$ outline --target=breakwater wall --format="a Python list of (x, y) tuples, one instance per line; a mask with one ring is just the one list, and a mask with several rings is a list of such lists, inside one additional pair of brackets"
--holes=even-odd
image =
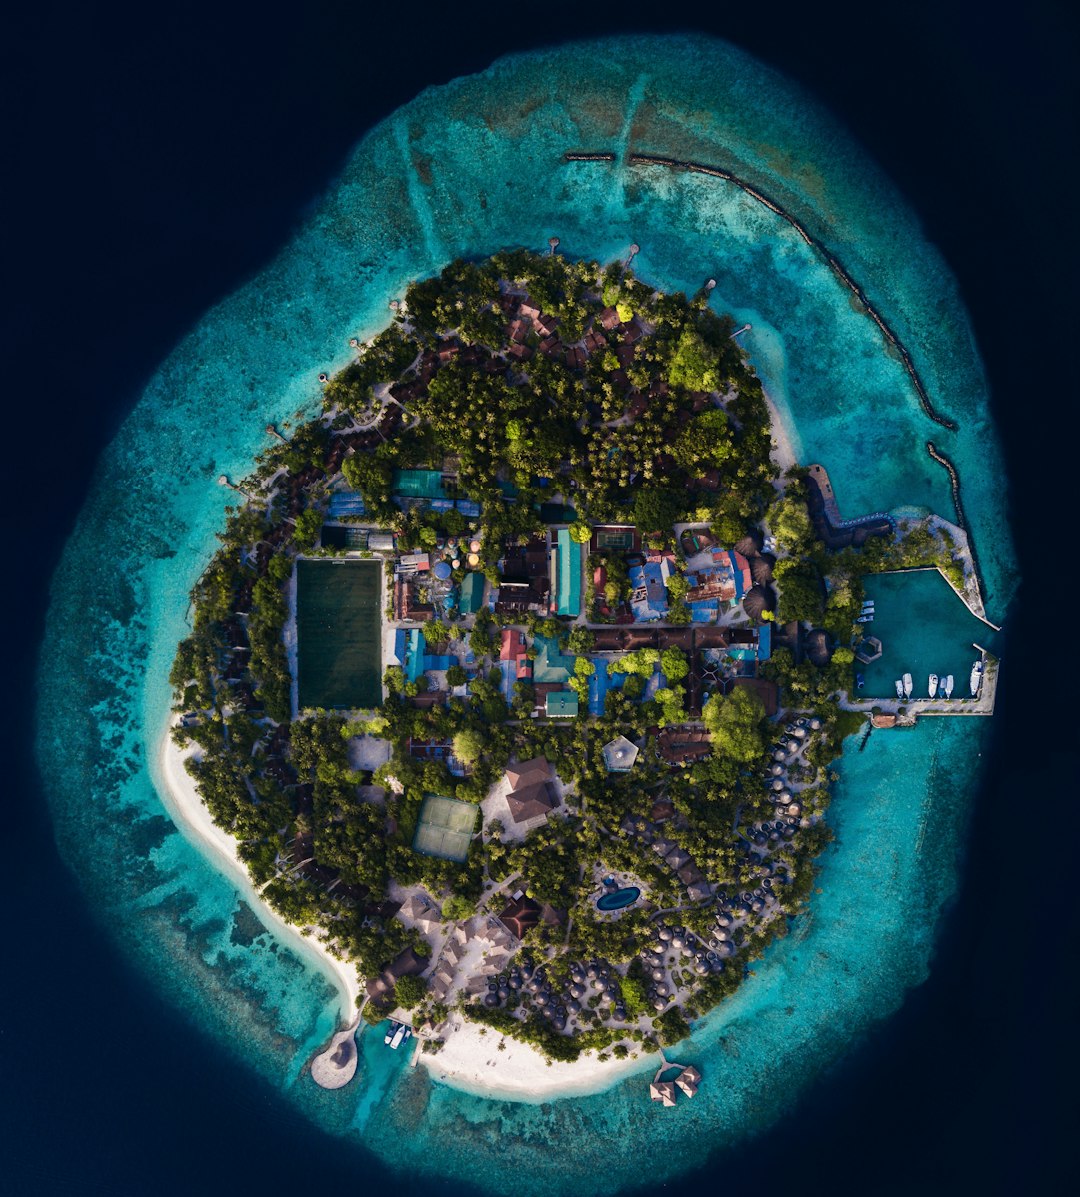
[[(900, 358), (911, 380), (925, 414), (940, 426), (953, 431), (957, 428), (956, 422), (938, 412), (931, 402), (909, 352), (838, 259), (816, 240), (794, 216), (744, 179), (722, 168), (660, 156), (631, 153), (627, 161), (633, 166), (657, 166), (720, 178), (735, 185), (787, 222), (807, 244), (819, 254), (838, 278), (856, 298)], [(584, 161), (615, 162), (614, 153), (588, 153), (566, 152), (563, 157), (567, 162)]]
[[(932, 441), (926, 441), (926, 449), (931, 458), (946, 469), (949, 475), (957, 525), (965, 532), (973, 570), (981, 599), (982, 593), (982, 577), (975, 545), (966, 521), (962, 504), (960, 476), (955, 466), (949, 458), (939, 451)], [(980, 616), (986, 623), (985, 617)], [(990, 627), (997, 627), (991, 623)]]

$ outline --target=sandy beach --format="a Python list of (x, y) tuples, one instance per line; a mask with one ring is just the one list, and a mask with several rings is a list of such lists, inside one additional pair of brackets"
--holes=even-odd
[(771, 422), (771, 434), (775, 447), (771, 455), (782, 475), (790, 468), (799, 463), (789, 424), (777, 403), (767, 392), (763, 391)]
[(330, 976), (343, 997), (339, 1017), (343, 1026), (355, 1021), (360, 984), (355, 967), (336, 959), (320, 941), (281, 920), (259, 896), (237, 854), (235, 839), (215, 825), (200, 798), (193, 779), (183, 763), (196, 750), (190, 747), (181, 750), (173, 743), (168, 726), (161, 737), (155, 772), (163, 802), (178, 828), (188, 840), (207, 855), (235, 885), (262, 923), (286, 945), (315, 963)]
[[(467, 1021), (457, 1012), (450, 1014), (447, 1026), (441, 1033), (447, 1042), (435, 1055), (421, 1053), (419, 1060), (428, 1070), (433, 1080), (459, 1090), (496, 1099), (540, 1103), (558, 1098), (600, 1092), (635, 1072), (652, 1072), (660, 1065), (657, 1053), (619, 1060), (611, 1058), (601, 1063), (592, 1053), (572, 1063), (555, 1062), (551, 1064), (532, 1046), (504, 1036), (494, 1029)], [(505, 1050), (499, 1050), (499, 1042), (505, 1042)]]

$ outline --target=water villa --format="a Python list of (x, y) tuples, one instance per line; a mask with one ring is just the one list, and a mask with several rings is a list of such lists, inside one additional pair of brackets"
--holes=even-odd
[[(676, 1105), (677, 1092), (681, 1090), (686, 1097), (691, 1098), (696, 1095), (701, 1079), (701, 1073), (696, 1067), (667, 1061), (661, 1051), (661, 1066), (656, 1073), (650, 1087), (650, 1096), (653, 1101), (658, 1101), (666, 1108)], [(674, 1069), (680, 1070), (673, 1080), (661, 1080), (662, 1075)]]

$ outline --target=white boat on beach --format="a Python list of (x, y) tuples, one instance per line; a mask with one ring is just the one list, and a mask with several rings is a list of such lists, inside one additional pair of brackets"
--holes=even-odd
[(984, 665), (981, 660), (977, 660), (973, 665), (970, 677), (970, 691), (972, 698), (977, 697), (982, 683)]
[(903, 681), (898, 678), (895, 682), (896, 694), (898, 699), (903, 699), (904, 695)]
[(905, 673), (903, 676), (903, 691), (905, 699), (910, 699), (913, 691), (913, 681), (910, 673)]
[(947, 675), (943, 683), (944, 695), (947, 699), (951, 698), (954, 686), (954, 679), (953, 675)]
[(929, 675), (928, 686), (929, 697), (932, 699), (936, 697), (938, 688), (939, 678), (937, 674), (932, 673)]

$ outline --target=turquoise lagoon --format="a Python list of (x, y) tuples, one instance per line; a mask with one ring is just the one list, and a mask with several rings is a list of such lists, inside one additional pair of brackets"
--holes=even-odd
[[(497, 63), (483, 74), (428, 91), (364, 137), (316, 213), (265, 271), (204, 317), (161, 366), (103, 458), (55, 579), (39, 678), (39, 742), (59, 844), (100, 919), (174, 1004), (221, 1043), (223, 1057), (272, 1079), (314, 1121), (386, 1160), (500, 1190), (594, 1193), (638, 1182), (641, 1153), (659, 1137), (672, 1150), (652, 1153), (654, 1179), (690, 1166), (775, 1120), (811, 1081), (928, 975), (940, 911), (954, 890), (985, 721), (932, 719), (844, 752), (831, 818), (838, 837), (823, 859), (820, 895), (732, 1001), (703, 1021), (679, 1055), (700, 1064), (706, 1077), (696, 1100), (659, 1112), (646, 1099), (644, 1071), (601, 1094), (529, 1106), (459, 1093), (400, 1063), (375, 1034), (363, 1036), (359, 1080), (339, 1094), (318, 1092), (302, 1067), (338, 1020), (341, 996), (295, 941), (267, 930), (242, 895), (170, 822), (155, 786), (156, 754), (170, 703), (166, 679), (175, 644), (187, 628), (189, 589), (210, 555), (229, 495), (214, 483), (220, 473), (242, 476), (265, 441), (264, 425), (318, 407), (317, 372), (346, 362), (349, 337), (375, 333), (409, 280), (438, 271), (449, 259), (521, 244), (541, 248), (554, 233), (566, 254), (611, 259), (640, 243), (637, 273), (660, 286), (690, 290), (715, 277), (714, 305), (754, 325), (744, 340), (787, 422), (802, 461), (827, 464), (844, 515), (912, 505), (953, 517), (947, 477), (923, 450), (930, 437), (957, 463), (981, 563), (990, 618), (1000, 624), (1015, 584), (999, 455), (986, 406), (985, 380), (952, 276), (893, 187), (806, 95), (733, 47), (703, 39), (641, 38), (567, 46)], [(928, 421), (899, 362), (849, 294), (786, 223), (727, 182), (624, 164), (626, 149), (727, 166), (777, 199), (838, 256), (909, 348), (935, 405), (960, 425), (952, 434)], [(567, 149), (617, 152), (618, 163), (564, 164)]]

